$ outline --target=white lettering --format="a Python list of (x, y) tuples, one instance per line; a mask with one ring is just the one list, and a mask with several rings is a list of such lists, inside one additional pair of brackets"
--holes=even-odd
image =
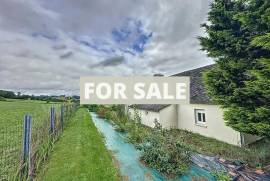
[(134, 99), (138, 99), (136, 100), (140, 99), (144, 99), (145, 97), (145, 91), (143, 89), (145, 85), (144, 83), (136, 83), (134, 86), (134, 92), (135, 90)]
[[(99, 83), (96, 88), (96, 95), (101, 99), (109, 99), (111, 97), (112, 93), (111, 87), (110, 84), (106, 83)], [(102, 90), (103, 88), (105, 91), (105, 92), (103, 95)]]
[(163, 86), (163, 93), (164, 97), (162, 98), (167, 99), (174, 99), (174, 96), (173, 95), (169, 95), (169, 88), (168, 83), (164, 83)]
[(90, 94), (93, 94), (94, 92), (94, 88), (93, 90), (94, 84), (95, 83), (85, 83), (85, 99), (90, 99)]
[(123, 99), (127, 99), (127, 97), (125, 93), (126, 89), (126, 88), (125, 84), (121, 83), (115, 83), (114, 86), (114, 99), (120, 99), (118, 98)]
[(157, 83), (151, 83), (148, 90), (147, 94), (146, 99), (151, 99), (153, 97), (157, 97), (155, 98), (160, 99), (162, 98), (161, 95), (159, 88)]
[(184, 83), (176, 83), (176, 99), (182, 100), (180, 99), (186, 99), (186, 95), (183, 94), (186, 92), (186, 84)]

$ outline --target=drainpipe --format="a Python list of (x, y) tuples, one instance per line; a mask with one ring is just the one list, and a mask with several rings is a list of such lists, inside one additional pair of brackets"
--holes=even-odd
[(244, 147), (245, 145), (245, 141), (243, 133), (240, 132), (240, 137), (241, 143), (241, 147)]

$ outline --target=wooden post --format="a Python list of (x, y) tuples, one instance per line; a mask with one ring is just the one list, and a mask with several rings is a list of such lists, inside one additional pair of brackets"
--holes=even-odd
[(51, 107), (50, 112), (50, 132), (53, 133), (54, 133), (55, 129), (55, 108), (53, 107)]
[(64, 125), (64, 105), (61, 105), (61, 108), (60, 117), (61, 115), (60, 119), (61, 125), (61, 129), (63, 129)]
[(30, 177), (31, 180), (31, 129), (32, 117), (29, 115), (25, 115), (24, 118), (24, 127), (23, 144), (23, 167), (21, 176), (21, 180), (25, 174), (26, 172)]

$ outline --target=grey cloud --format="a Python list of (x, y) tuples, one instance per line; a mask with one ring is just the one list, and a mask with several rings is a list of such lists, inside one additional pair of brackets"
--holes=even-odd
[(97, 67), (101, 66), (102, 67), (113, 66), (117, 66), (124, 63), (125, 59), (123, 56), (118, 56), (120, 57), (115, 57), (109, 58), (97, 64), (92, 66), (93, 67)]
[(68, 30), (69, 32), (82, 34), (93, 35), (102, 35), (110, 33), (108, 31), (122, 23), (122, 21), (138, 8), (138, 4), (143, 0), (135, 1), (119, 0), (114, 2), (106, 0), (98, 0), (94, 1), (84, 0), (64, 0), (52, 1), (48, 4), (46, 0), (42, 0), (42, 6), (54, 12), (58, 12), (60, 20), (59, 23), (59, 27), (64, 30)]
[(67, 52), (59, 56), (61, 60), (62, 59), (66, 59), (69, 58), (73, 56), (73, 52), (69, 51), (70, 52)]
[(39, 4), (32, 0), (27, 1), (9, 0), (1, 0), (0, 5), (0, 15), (1, 19), (0, 23), (2, 29), (5, 29), (9, 31), (24, 32), (42, 32), (48, 34), (55, 33), (55, 27), (54, 29), (52, 23), (54, 23), (57, 18), (56, 13), (44, 10), (45, 9), (41, 8)]
[(67, 48), (67, 46), (62, 44), (63, 45), (56, 45), (52, 47), (53, 49), (58, 50), (63, 50)]

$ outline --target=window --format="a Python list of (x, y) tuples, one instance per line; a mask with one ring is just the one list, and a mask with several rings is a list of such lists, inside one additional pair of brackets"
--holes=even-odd
[(198, 124), (205, 124), (206, 120), (205, 114), (205, 110), (203, 109), (195, 109), (195, 122)]

